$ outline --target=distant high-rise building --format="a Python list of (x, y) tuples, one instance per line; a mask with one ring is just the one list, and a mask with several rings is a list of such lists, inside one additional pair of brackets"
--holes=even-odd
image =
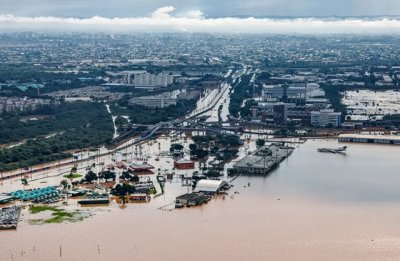
[(252, 118), (255, 119), (258, 117), (258, 107), (255, 106), (251, 108)]
[(287, 104), (283, 103), (278, 103), (273, 105), (273, 115), (274, 123), (279, 124), (286, 124), (288, 116), (288, 113)]
[(287, 103), (293, 103), (299, 105), (305, 104), (306, 100), (306, 95), (307, 91), (305, 86), (284, 86), (279, 85), (275, 86), (267, 86), (263, 88), (263, 96), (265, 100), (271, 101), (275, 101)]

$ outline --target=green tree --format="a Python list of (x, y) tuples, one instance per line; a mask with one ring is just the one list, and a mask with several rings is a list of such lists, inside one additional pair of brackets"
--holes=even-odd
[(172, 144), (170, 150), (171, 152), (175, 150), (179, 150), (179, 151), (183, 150), (184, 146), (180, 144)]
[(71, 175), (77, 172), (77, 166), (76, 168), (75, 166), (71, 168), (70, 175)]
[(132, 178), (131, 174), (127, 171), (123, 171), (122, 176), (121, 174), (120, 179), (125, 180), (130, 180)]
[(137, 175), (135, 175), (131, 177), (131, 181), (136, 183), (139, 182), (139, 176)]
[(107, 170), (108, 171), (104, 171), (100, 173), (99, 178), (104, 179), (107, 183), (108, 181), (109, 180), (115, 180), (116, 176), (115, 173)]
[(263, 139), (257, 139), (256, 143), (257, 147), (261, 147), (265, 145), (265, 140)]
[(85, 180), (90, 183), (91, 183), (99, 178), (98, 177), (94, 172), (90, 170), (85, 176)]
[(135, 187), (131, 185), (127, 184), (118, 184), (111, 190), (111, 194), (116, 196), (120, 197), (124, 205), (126, 202), (126, 196), (135, 192)]
[(195, 155), (199, 158), (202, 159), (200, 158), (204, 158), (209, 155), (208, 151), (207, 151), (203, 149), (197, 149), (194, 154)]
[(190, 144), (189, 147), (190, 151), (192, 152), (196, 150), (197, 149), (197, 145), (193, 143), (194, 144)]
[(66, 180), (62, 180), (60, 183), (61, 187), (62, 185), (64, 189), (67, 188), (68, 185), (68, 181)]

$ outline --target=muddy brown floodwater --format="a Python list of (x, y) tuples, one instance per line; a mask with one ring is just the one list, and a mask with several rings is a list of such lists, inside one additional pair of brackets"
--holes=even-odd
[[(201, 207), (164, 211), (156, 208), (170, 203), (176, 195), (183, 192), (179, 182), (166, 183), (167, 193), (148, 204), (130, 204), (124, 210), (114, 205), (81, 222), (64, 224), (30, 225), (26, 222), (21, 222), (17, 231), (0, 231), (0, 260), (398, 260), (400, 256), (400, 147), (350, 144), (347, 156), (315, 152), (318, 147), (339, 147), (338, 141), (309, 141), (296, 149), (292, 156), (267, 177), (250, 177), (242, 176), (235, 180), (229, 197), (216, 199)], [(237, 190), (239, 194), (232, 194)]]

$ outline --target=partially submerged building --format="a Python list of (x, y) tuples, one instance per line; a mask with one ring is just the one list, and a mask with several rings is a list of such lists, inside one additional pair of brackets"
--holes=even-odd
[(365, 143), (374, 144), (376, 144), (400, 145), (400, 135), (379, 135), (359, 134), (342, 134), (338, 136), (339, 142)]
[(194, 169), (195, 167), (195, 163), (194, 161), (181, 159), (182, 160), (178, 160), (174, 161), (174, 168), (181, 170), (190, 169)]
[(263, 147), (257, 150), (252, 154), (247, 156), (234, 164), (233, 169), (235, 173), (258, 174), (266, 175), (273, 169), (277, 167), (277, 166), (293, 152), (294, 148), (286, 146), (279, 144), (271, 144), (273, 145)]
[(176, 208), (180, 208), (186, 206), (193, 206), (202, 205), (202, 204), (207, 202), (208, 200), (208, 196), (207, 198), (204, 194), (198, 193), (187, 193), (177, 197), (175, 201), (175, 206)]

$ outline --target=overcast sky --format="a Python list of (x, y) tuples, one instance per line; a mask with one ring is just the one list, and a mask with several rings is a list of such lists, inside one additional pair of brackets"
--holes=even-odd
[(168, 0), (170, 1), (162, 0), (0, 0), (0, 13), (5, 14), (11, 14), (19, 16), (38, 16), (89, 17), (93, 16), (118, 17), (146, 16), (152, 13), (156, 9), (165, 6), (174, 6), (179, 11), (184, 12), (188, 10), (200, 10), (209, 17), (244, 16), (331, 16), (335, 15), (340, 16), (365, 16), (400, 15), (400, 0)]
[[(0, 29), (31, 29), (46, 28), (50, 30), (105, 30), (128, 31), (178, 31), (201, 32), (271, 32), (324, 33), (328, 32), (337, 33), (355, 32), (360, 33), (377, 33), (381, 32), (400, 33), (400, 20), (396, 18), (384, 19), (371, 21), (367, 19), (356, 17), (375, 16), (393, 16), (400, 15), (400, 0), (253, 0), (120, 0), (0, 0)], [(331, 16), (354, 17), (358, 19), (342, 19), (333, 21), (322, 19), (307, 19), (303, 17), (333, 17)], [(291, 19), (285, 20), (265, 19), (278, 16), (283, 17), (301, 17), (302, 19)]]

